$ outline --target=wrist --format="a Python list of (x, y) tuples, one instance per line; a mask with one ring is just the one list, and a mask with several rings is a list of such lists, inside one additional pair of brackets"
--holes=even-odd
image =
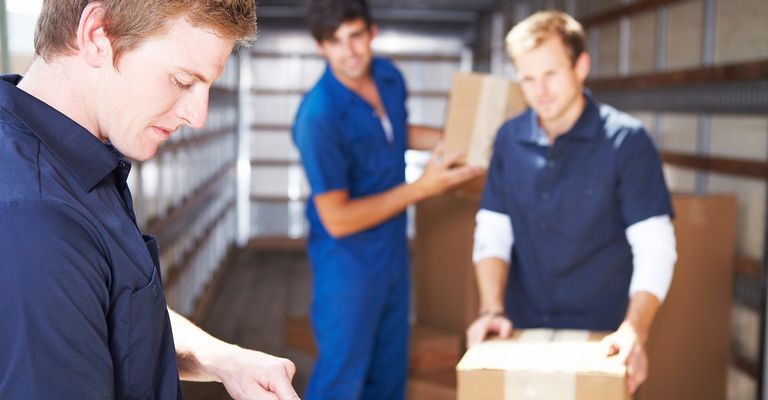
[(413, 201), (410, 203), (416, 203), (421, 201), (429, 197), (429, 192), (422, 178), (421, 178), (410, 184), (412, 189), (413, 197)]
[(631, 332), (637, 339), (637, 341), (644, 345), (646, 342), (648, 337), (648, 333), (646, 330), (642, 329), (635, 323), (630, 320), (625, 320), (621, 325), (619, 329), (622, 330), (627, 330)]
[(506, 314), (503, 308), (491, 308), (489, 309), (481, 309), (479, 312), (478, 317), (506, 317)]

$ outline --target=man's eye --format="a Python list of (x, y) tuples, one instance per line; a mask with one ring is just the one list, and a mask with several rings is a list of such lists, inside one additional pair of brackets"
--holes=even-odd
[(184, 83), (175, 78), (173, 78), (173, 80), (177, 87), (178, 87), (183, 90), (186, 90), (188, 89), (193, 85), (191, 84)]

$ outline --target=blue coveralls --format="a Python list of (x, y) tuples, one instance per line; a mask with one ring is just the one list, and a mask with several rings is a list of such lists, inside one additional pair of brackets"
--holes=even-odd
[[(330, 236), (320, 221), (312, 197), (306, 206), (310, 229), (307, 246), (313, 275), (311, 319), (318, 350), (318, 355), (305, 398), (310, 400), (323, 399), (380, 399), (395, 400), (403, 398), (407, 366), (408, 317), (409, 305), (409, 261), (406, 230), (406, 215), (402, 213), (372, 228), (337, 239)], [(404, 182), (407, 119), (405, 86), (402, 76), (388, 60), (373, 58), (371, 72), (386, 112), (393, 128), (393, 141), (389, 143), (380, 121), (371, 106), (339, 82), (328, 67), (319, 81), (303, 100), (293, 127), (293, 139), (300, 152), (305, 171), (314, 195), (341, 189), (347, 190), (351, 199), (379, 194)]]
[(628, 301), (628, 291), (633, 269), (631, 250), (625, 235), (625, 229), (632, 224), (654, 216), (672, 214), (671, 201), (665, 184), (658, 152), (639, 121), (609, 106), (595, 102), (589, 92), (585, 90), (586, 107), (574, 126), (551, 145), (542, 140), (543, 134), (531, 109), (505, 123), (498, 132), (481, 202), (481, 208), (507, 214), (510, 218), (515, 240), (511, 253), (510, 271), (505, 296), (505, 308), (516, 328), (543, 327), (601, 330), (615, 330), (624, 319)]

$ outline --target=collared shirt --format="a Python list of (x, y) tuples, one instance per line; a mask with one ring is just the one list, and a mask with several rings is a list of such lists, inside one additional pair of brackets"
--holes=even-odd
[(101, 142), (81, 126), (46, 104), (15, 87), (22, 77), (5, 75), (0, 81), (0, 246), (0, 270), (2, 286), (0, 300), (0, 399), (176, 399), (179, 395), (175, 352), (157, 260), (157, 248), (153, 238), (142, 236), (135, 223), (126, 180), (130, 166), (117, 151)]
[[(352, 199), (380, 193), (404, 182), (407, 112), (405, 107), (406, 89), (401, 75), (390, 62), (380, 58), (374, 58), (371, 65), (371, 73), (392, 129), (391, 140), (372, 107), (359, 96), (341, 84), (334, 76), (329, 66), (315, 86), (305, 97), (297, 114), (293, 129), (293, 139), (300, 152), (306, 175), (312, 189), (312, 196), (335, 190), (346, 190)], [(370, 284), (372, 279), (396, 275), (400, 278), (407, 270), (407, 252), (406, 219), (404, 212), (378, 225), (355, 234), (336, 239), (330, 236), (320, 221), (312, 197), (307, 203), (307, 214), (310, 225), (308, 249), (316, 273), (313, 277), (317, 289), (359, 286), (360, 290)]]
[(587, 91), (585, 110), (570, 131), (560, 136), (550, 145), (542, 140), (531, 109), (501, 126), (497, 137), (480, 208), (509, 215), (515, 238), (505, 299), (505, 306), (516, 326), (615, 330), (624, 318), (632, 269), (632, 254), (624, 232), (628, 226), (654, 216), (672, 214), (671, 204), (663, 177), (659, 156), (641, 124), (635, 119), (606, 105), (596, 103)]

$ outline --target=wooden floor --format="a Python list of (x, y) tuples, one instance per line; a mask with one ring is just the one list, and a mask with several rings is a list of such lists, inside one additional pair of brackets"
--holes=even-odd
[[(287, 318), (307, 315), (310, 301), (310, 274), (305, 253), (301, 250), (244, 250), (234, 254), (231, 265), (226, 266), (212, 291), (211, 301), (198, 322), (206, 331), (224, 340), (246, 347), (291, 359), (297, 365), (297, 373), (294, 379), (294, 386), (299, 394), (303, 393), (313, 361), (311, 356), (287, 349), (283, 343), (283, 323)], [(207, 400), (230, 399), (222, 385), (217, 383), (197, 383), (183, 382), (182, 387), (185, 400)]]

